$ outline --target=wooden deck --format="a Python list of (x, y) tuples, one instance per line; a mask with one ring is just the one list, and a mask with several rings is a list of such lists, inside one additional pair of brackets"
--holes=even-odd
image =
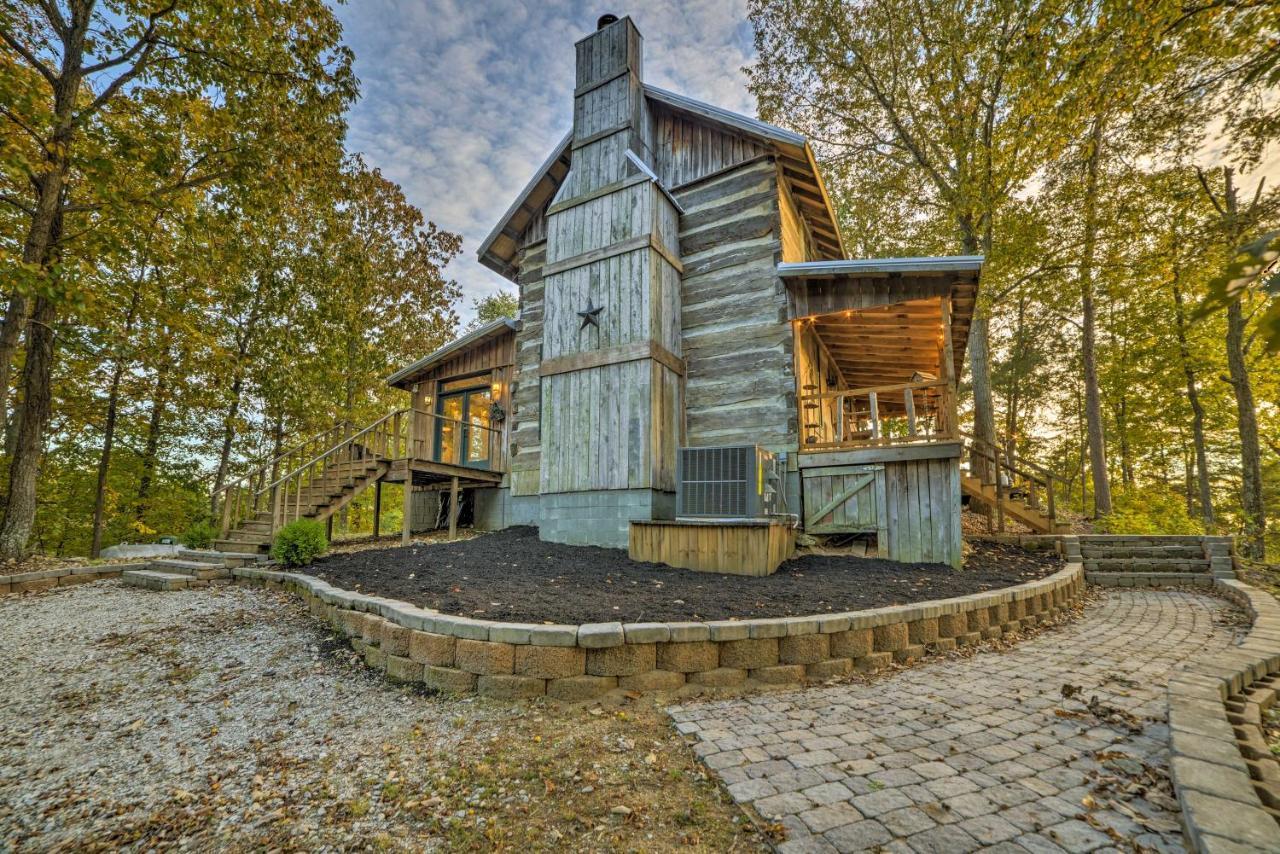
[(660, 563), (703, 572), (756, 576), (772, 575), (780, 563), (792, 556), (795, 548), (796, 531), (791, 521), (763, 520), (721, 520), (631, 521), (628, 553), (631, 560)]

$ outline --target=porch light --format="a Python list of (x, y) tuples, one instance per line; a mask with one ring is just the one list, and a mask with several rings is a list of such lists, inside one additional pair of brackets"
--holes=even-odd
[(491, 386), (491, 395), (494, 399), (499, 398), (502, 386), (500, 381), (494, 381)]

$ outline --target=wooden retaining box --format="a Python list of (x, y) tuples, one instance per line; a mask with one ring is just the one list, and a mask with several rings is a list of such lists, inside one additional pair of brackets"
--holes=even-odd
[(751, 519), (747, 520), (677, 520), (631, 521), (629, 531), (629, 557), (636, 561), (659, 563), (697, 571), (752, 576), (772, 575), (780, 563), (789, 558), (795, 550), (796, 530), (790, 521)]

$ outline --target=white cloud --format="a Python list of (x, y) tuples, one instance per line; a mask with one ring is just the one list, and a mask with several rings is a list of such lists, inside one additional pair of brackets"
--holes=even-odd
[[(351, 113), (348, 146), (401, 185), (410, 201), (440, 226), (464, 235), (463, 253), (448, 271), (463, 287), (466, 303), (461, 312), (468, 319), (472, 300), (511, 284), (477, 263), (475, 249), (572, 122), (573, 43), (591, 31), (599, 14), (611, 9), (563, 0), (548, 2), (435, 0), (353, 0), (337, 7), (362, 85), (362, 97)], [(644, 37), (646, 81), (733, 110), (755, 114), (742, 69), (753, 57), (745, 0), (653, 0), (617, 13), (630, 13)]]

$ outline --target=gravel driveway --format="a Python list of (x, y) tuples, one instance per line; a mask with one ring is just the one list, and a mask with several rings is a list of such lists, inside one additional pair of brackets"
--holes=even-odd
[(0, 599), (0, 645), (6, 659), (0, 673), (0, 851), (333, 850), (651, 849), (758, 850), (763, 846), (755, 827), (697, 762), (658, 704), (637, 699), (608, 709), (446, 698), (395, 686), (370, 671), (289, 596), (237, 586), (166, 594), (135, 590), (111, 581)]
[(460, 712), (483, 725), (484, 712), (458, 700), (423, 703), (347, 665), (324, 633), (289, 600), (234, 587), (186, 595), (146, 594), (111, 582), (0, 601), (0, 644), (8, 655), (0, 680), (0, 849), (111, 848), (144, 839), (151, 845), (173, 845), (199, 833), (202, 847), (213, 841), (245, 847), (277, 840), (284, 831), (303, 847), (348, 844), (395, 829), (378, 809), (367, 780), (384, 781), (391, 770), (383, 745), (412, 737), (422, 740), (428, 750), (446, 755), (461, 733), (449, 720)]

